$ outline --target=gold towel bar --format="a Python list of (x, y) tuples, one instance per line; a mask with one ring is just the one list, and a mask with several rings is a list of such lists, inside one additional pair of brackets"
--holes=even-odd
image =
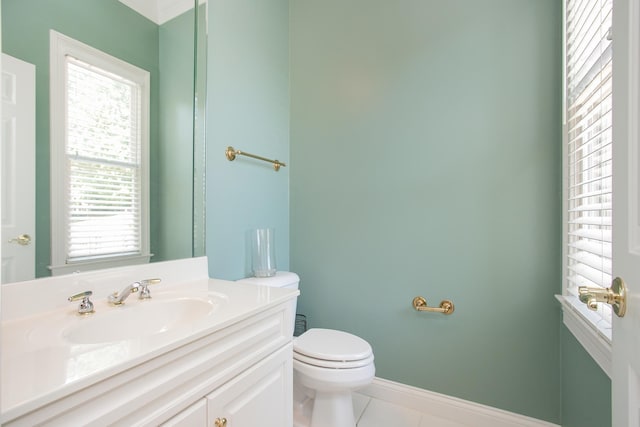
[(454, 304), (449, 300), (445, 300), (441, 301), (439, 307), (429, 307), (425, 298), (420, 296), (414, 298), (412, 303), (415, 310), (420, 311), (436, 312), (448, 315), (452, 314), (454, 311)]
[(275, 171), (279, 171), (280, 167), (286, 167), (286, 164), (278, 160), (274, 160), (263, 157), (238, 150), (234, 149), (232, 146), (228, 146), (225, 152), (227, 159), (230, 161), (234, 161), (237, 155), (241, 155), (249, 157), (270, 163), (272, 163)]

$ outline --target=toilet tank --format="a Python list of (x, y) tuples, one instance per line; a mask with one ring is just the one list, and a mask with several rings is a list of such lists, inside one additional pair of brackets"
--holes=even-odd
[[(296, 273), (283, 271), (277, 271), (275, 275), (270, 277), (251, 277), (238, 280), (238, 282), (257, 285), (282, 288), (297, 289), (299, 288), (299, 284), (300, 278)], [(297, 298), (294, 298), (291, 302), (292, 306), (293, 319), (292, 332), (295, 327), (295, 318), (297, 303)]]

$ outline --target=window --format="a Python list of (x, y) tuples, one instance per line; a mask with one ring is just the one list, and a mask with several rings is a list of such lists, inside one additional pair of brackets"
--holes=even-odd
[[(572, 310), (579, 314), (582, 322), (596, 334), (595, 341), (604, 341), (604, 352), (611, 339), (611, 308), (606, 304), (599, 304), (598, 312), (589, 312), (586, 307), (577, 300), (578, 286), (609, 288), (611, 281), (612, 251), (612, 43), (609, 35), (612, 23), (612, 0), (565, 0), (565, 136), (565, 239), (565, 300), (569, 301)], [(567, 325), (577, 335), (573, 328)]]
[(149, 74), (145, 71), (53, 31), (51, 35), (51, 97), (52, 269), (54, 274), (147, 262), (149, 258), (148, 205), (148, 142)]

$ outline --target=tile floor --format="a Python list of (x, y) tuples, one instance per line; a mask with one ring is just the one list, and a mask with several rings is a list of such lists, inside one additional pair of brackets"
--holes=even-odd
[(411, 409), (356, 393), (354, 393), (354, 411), (357, 421), (357, 427), (386, 427), (390, 426), (397, 427), (469, 427), (459, 423), (432, 415), (422, 413)]

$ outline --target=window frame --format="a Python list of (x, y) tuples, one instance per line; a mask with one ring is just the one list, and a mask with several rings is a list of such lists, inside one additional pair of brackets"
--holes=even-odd
[[(151, 259), (150, 246), (150, 193), (149, 189), (150, 177), (149, 162), (150, 140), (150, 76), (149, 72), (53, 30), (50, 30), (50, 104), (51, 196), (50, 204), (51, 210), (51, 262), (50, 269), (53, 275), (147, 263)], [(66, 56), (71, 56), (89, 64), (136, 82), (140, 85), (141, 99), (140, 136), (141, 161), (140, 170), (140, 193), (141, 203), (140, 232), (141, 244), (140, 253), (124, 255), (99, 256), (89, 259), (68, 262), (68, 217), (67, 213), (69, 205), (68, 194), (69, 181), (66, 157)]]
[(569, 198), (568, 190), (570, 182), (568, 163), (568, 102), (567, 71), (567, 0), (563, 0), (563, 25), (562, 36), (563, 68), (562, 72), (563, 78), (562, 141), (562, 157), (563, 161), (562, 174), (562, 192), (563, 196), (562, 205), (562, 295), (555, 295), (561, 304), (563, 315), (563, 323), (604, 372), (607, 376), (611, 377), (612, 363), (612, 357), (611, 324), (602, 320), (601, 316), (592, 312), (575, 296), (570, 294), (568, 290), (568, 280), (566, 276), (568, 270)]

